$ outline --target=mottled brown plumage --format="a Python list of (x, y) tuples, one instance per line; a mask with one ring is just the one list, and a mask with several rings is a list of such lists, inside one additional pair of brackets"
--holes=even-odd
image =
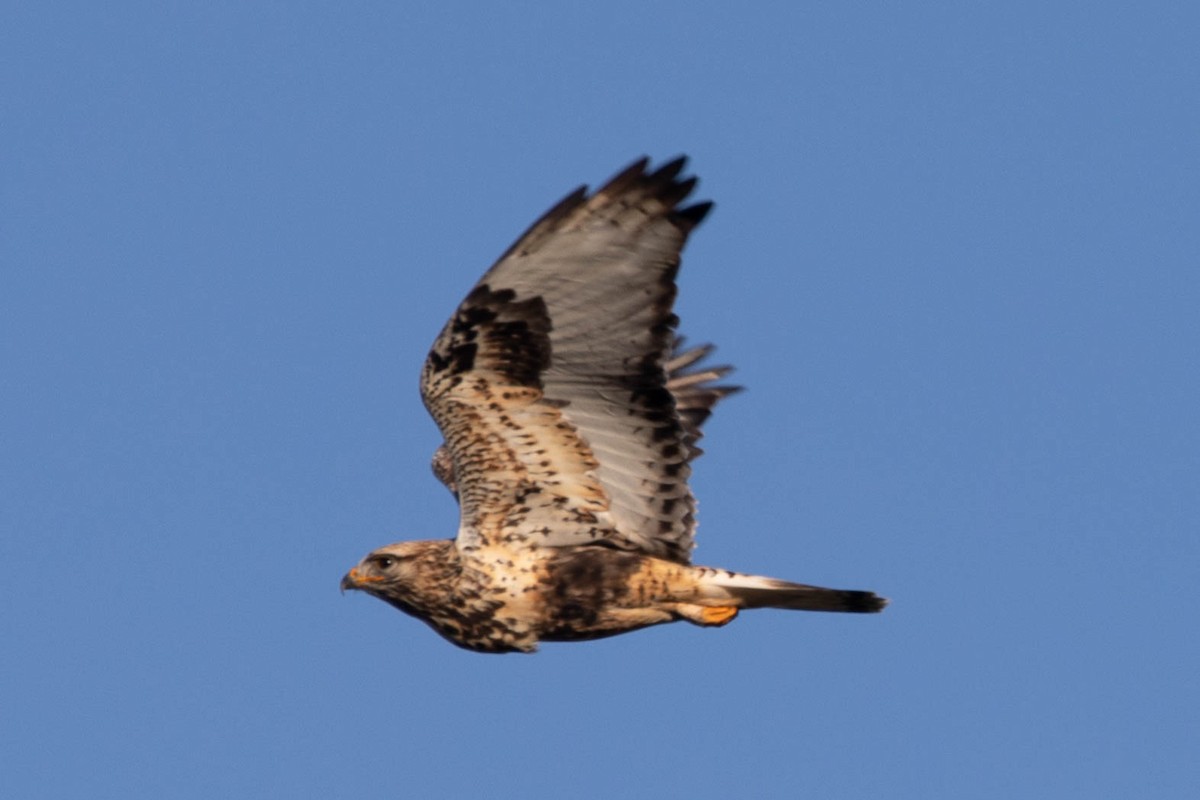
[(687, 485), (702, 426), (717, 402), (737, 389), (718, 383), (730, 368), (697, 366), (712, 348), (685, 349), (675, 334), (675, 278), (686, 237), (711, 208), (709, 203), (681, 207), (696, 179), (680, 179), (683, 158), (649, 173), (643, 158), (590, 195), (581, 187), (550, 210), (515, 243), (470, 292), (433, 344), (422, 373), (422, 398), (446, 439), (433, 458), (433, 471), (460, 501), (460, 525), (456, 539), (397, 543), (375, 550), (345, 576), (341, 587), (365, 591), (424, 621), (453, 643), (480, 652), (533, 651), (539, 642), (599, 638), (678, 619), (709, 626), (726, 624), (743, 608), (765, 607), (858, 612), (880, 611), (887, 601), (869, 592), (825, 589), (689, 564), (695, 529), (695, 501)]

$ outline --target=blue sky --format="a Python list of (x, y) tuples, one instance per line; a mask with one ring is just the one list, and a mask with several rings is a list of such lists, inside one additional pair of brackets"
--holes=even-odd
[[(868, 3), (342, 4), (7, 4), (0, 32), (0, 372), (0, 747), (4, 798), (215, 797), (1195, 797), (1200, 789), (1200, 649), (1192, 593), (1200, 574), (1200, 413), (1200, 13), (1189, 3)], [(692, 238), (681, 275), (683, 332), (716, 344), (747, 387), (714, 417), (693, 485), (702, 502), (698, 562), (840, 587), (875, 589), (894, 601), (879, 617), (756, 612), (719, 631), (674, 625), (595, 643), (545, 646), (536, 657), (490, 657), (459, 651), (377, 600), (337, 594), (338, 578), (368, 550), (392, 540), (453, 535), (457, 510), (426, 466), (439, 438), (415, 391), (420, 362), (442, 322), (479, 275), (527, 224), (574, 185), (599, 182), (641, 154), (661, 160), (685, 152), (716, 210)]]

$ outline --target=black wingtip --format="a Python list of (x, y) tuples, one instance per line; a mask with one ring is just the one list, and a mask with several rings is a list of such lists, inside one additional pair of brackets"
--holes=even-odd
[(680, 178), (688, 163), (687, 155), (680, 155), (651, 170), (648, 156), (638, 158), (598, 188), (595, 194), (618, 194), (638, 184), (647, 194), (655, 196), (670, 209), (670, 218), (687, 234), (706, 217), (713, 207), (712, 201), (703, 201), (681, 208), (675, 207), (689, 197), (699, 182), (695, 176)]
[(707, 216), (714, 207), (713, 201), (703, 201), (678, 210), (674, 214), (675, 218), (687, 224), (692, 227), (699, 225)]
[(619, 193), (639, 181), (646, 180), (646, 170), (650, 163), (649, 156), (642, 156), (634, 161), (600, 186), (595, 193)]
[(673, 181), (686, 167), (688, 159), (687, 155), (679, 155), (665, 163), (657, 169), (648, 177), (652, 180), (667, 182)]

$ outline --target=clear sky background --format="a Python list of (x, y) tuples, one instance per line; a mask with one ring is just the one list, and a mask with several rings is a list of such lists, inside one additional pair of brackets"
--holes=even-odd
[[(454, 797), (1191, 798), (1200, 796), (1200, 639), (1195, 610), (1200, 561), (1200, 11), (1191, 3), (341, 3), (6, 3), (0, 33), (0, 761), (4, 798), (251, 798)], [(392, 540), (453, 535), (457, 508), (427, 469), (438, 435), (416, 395), (417, 372), (436, 331), (473, 282), (531, 220), (578, 183), (598, 183), (642, 153), (661, 160), (685, 152), (717, 210), (693, 236), (681, 275), (683, 332), (716, 344), (747, 388), (714, 417), (693, 484), (703, 507), (697, 561), (833, 586), (877, 590), (894, 601), (879, 617), (756, 612), (719, 631), (677, 624), (595, 643), (545, 646), (537, 656), (486, 656), (460, 651), (375, 599), (337, 593), (338, 578), (366, 552)]]

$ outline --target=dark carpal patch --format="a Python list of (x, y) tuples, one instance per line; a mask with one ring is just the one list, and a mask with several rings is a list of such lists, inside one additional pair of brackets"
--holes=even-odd
[(493, 290), (486, 284), (481, 284), (471, 292), (445, 327), (430, 352), (426, 364), (426, 377), (449, 378), (477, 369), (494, 371), (508, 378), (512, 385), (541, 388), (541, 373), (549, 366), (551, 354), (549, 334), (551, 325), (544, 300), (539, 296), (518, 301), (512, 289)]

